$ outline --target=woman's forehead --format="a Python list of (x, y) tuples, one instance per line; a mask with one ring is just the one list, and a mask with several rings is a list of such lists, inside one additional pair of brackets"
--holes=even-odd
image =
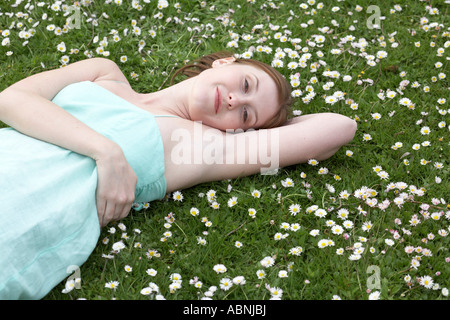
[(266, 71), (261, 68), (260, 67), (244, 63), (235, 63), (231, 64), (233, 65), (243, 72), (245, 72), (256, 77), (258, 81), (268, 82), (268, 86), (273, 84), (273, 86), (276, 90), (276, 84), (272, 77)]

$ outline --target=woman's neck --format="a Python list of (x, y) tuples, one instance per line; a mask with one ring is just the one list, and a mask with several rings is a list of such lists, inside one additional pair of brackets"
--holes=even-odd
[(191, 120), (189, 113), (189, 95), (192, 82), (190, 78), (181, 82), (159, 91), (153, 92), (152, 93), (138, 94), (143, 107), (152, 113), (169, 114), (175, 115), (186, 119)]

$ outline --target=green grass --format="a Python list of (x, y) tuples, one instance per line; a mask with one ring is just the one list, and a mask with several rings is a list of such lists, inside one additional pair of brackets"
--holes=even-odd
[[(103, 1), (84, 1), (80, 26), (59, 35), (47, 30), (48, 24), (63, 27), (66, 18), (61, 11), (52, 11), (48, 0), (44, 6), (25, 7), (29, 1), (24, 1), (17, 7), (10, 6), (16, 1), (3, 1), (0, 7), (0, 27), (10, 33), (1, 37), (10, 39), (10, 46), (0, 46), (0, 90), (33, 73), (62, 66), (60, 60), (66, 54), (72, 63), (95, 55), (101, 40), (106, 36), (108, 57), (118, 63), (136, 90), (146, 92), (166, 86), (172, 73), (186, 61), (214, 51), (227, 49), (231, 31), (239, 35), (238, 48), (232, 48), (238, 55), (261, 45), (272, 49), (271, 53), (254, 52), (253, 58), (271, 63), (278, 48), (311, 53), (305, 68), (289, 69), (287, 64), (300, 58), (283, 57), (284, 67), (279, 69), (287, 78), (298, 72), (302, 94), (295, 100), (294, 109), (303, 113), (336, 112), (358, 120), (358, 130), (353, 141), (334, 156), (316, 166), (304, 164), (282, 169), (276, 176), (260, 176), (204, 184), (182, 191), (183, 201), (174, 201), (170, 194), (166, 200), (153, 202), (148, 209), (132, 213), (122, 221), (125, 231), (115, 224), (104, 229), (96, 249), (80, 271), (82, 288), (61, 294), (66, 280), (51, 292), (45, 299), (154, 299), (156, 294), (144, 295), (140, 291), (154, 282), (165, 299), (201, 299), (211, 286), (217, 287), (212, 299), (271, 299), (267, 286), (283, 289), (282, 299), (369, 299), (368, 288), (376, 277), (368, 266), (378, 266), (380, 282), (370, 292), (378, 291), (381, 299), (411, 300), (428, 299), (447, 299), (450, 275), (448, 183), (449, 175), (448, 55), (450, 40), (448, 6), (442, 1), (400, 1), (401, 12), (394, 1), (379, 2), (382, 17), (380, 29), (368, 29), (366, 22), (370, 15), (365, 1), (324, 2), (323, 8), (318, 8), (319, 0), (305, 10), (299, 6), (309, 1), (208, 1), (180, 1), (178, 10), (170, 0), (168, 8), (158, 9), (156, 0), (146, 3), (141, 0), (142, 10), (138, 11), (125, 0), (121, 6)], [(327, 220), (343, 227), (345, 221), (336, 216), (339, 209), (347, 209), (353, 226), (340, 234), (334, 234)], [(243, 276), (247, 283), (224, 290), (219, 287), (221, 279)], [(220, 209), (213, 209), (204, 195), (210, 190), (215, 190)], [(345, 92), (345, 98), (331, 105), (324, 99), (337, 91)], [(326, 217), (321, 218), (305, 210), (313, 204), (327, 211)], [(380, 50), (388, 54), (370, 67), (364, 54), (376, 56)], [(278, 32), (300, 40), (299, 47), (276, 38)], [(354, 195), (364, 187), (377, 192), (362, 200)], [(182, 277), (181, 288), (170, 290), (174, 272)], [(281, 223), (298, 224), (302, 227), (297, 232), (280, 229)], [(307, 103), (303, 100), (310, 84), (317, 96)], [(25, 46), (19, 31), (35, 29)], [(381, 99), (376, 95), (389, 89), (397, 92), (395, 97)], [(365, 249), (358, 260), (348, 259), (359, 245)], [(418, 281), (429, 275), (436, 286), (428, 288)], [(112, 244), (122, 240), (126, 248), (112, 254)], [(274, 266), (264, 268), (260, 262), (267, 256), (274, 258)], [(297, 203), (302, 207), (298, 215), (291, 215), (288, 207)], [(382, 180), (374, 170), (377, 165), (390, 175)], [(216, 264), (225, 264), (227, 271), (218, 275), (213, 269)], [(318, 242), (323, 239), (332, 239), (332, 245), (319, 249)], [(326, 70), (340, 72), (339, 79), (323, 75)], [(309, 45), (315, 35), (322, 35), (325, 42)], [(363, 39), (368, 42), (364, 49), (350, 45)], [(401, 98), (409, 98), (415, 108), (401, 105)], [(312, 73), (310, 66), (321, 61), (327, 63)], [(226, 202), (233, 196), (237, 197), (238, 204), (230, 208)], [(283, 187), (282, 182), (288, 177), (294, 181), (293, 187)], [(132, 20), (142, 31), (139, 36), (132, 33)], [(104, 287), (110, 281), (120, 282), (116, 290)], [(172, 213), (174, 218), (169, 229), (165, 227), (166, 217)], [(147, 258), (148, 250), (158, 250), (160, 257)], [(301, 246), (300, 256), (290, 254), (289, 249)], [(413, 151), (413, 145), (429, 141), (429, 145)], [(425, 9), (428, 4), (440, 11), (433, 15)], [(59, 52), (56, 45), (65, 42), (67, 52)], [(115, 43), (111, 30), (117, 30), (121, 40)], [(189, 282), (194, 278), (204, 285), (199, 289)], [(289, 235), (282, 240), (273, 240), (278, 232)], [(427, 125), (431, 131), (428, 135), (421, 135), (421, 129)], [(197, 217), (189, 213), (193, 206), (201, 211)], [(362, 229), (364, 222), (373, 223), (369, 232)], [(266, 278), (258, 279), (257, 270), (265, 270)], [(403, 90), (397, 90), (404, 79), (410, 81)], [(250, 195), (254, 189), (261, 191), (260, 199)], [(413, 257), (420, 261), (420, 267), (411, 267)], [(421, 221), (418, 225), (411, 225), (413, 214)], [(249, 217), (248, 208), (257, 210), (255, 218)], [(326, 91), (323, 86), (331, 80), (335, 85)], [(409, 186), (424, 190), (422, 194), (413, 193)], [(150, 268), (157, 270), (156, 277), (145, 273)], [(329, 174), (318, 174), (319, 168), (328, 168)], [(340, 193), (346, 189), (349, 199), (340, 198)], [(355, 38), (345, 43), (340, 39), (351, 35)], [(400, 197), (406, 198), (402, 206), (395, 204)], [(389, 204), (384, 210), (378, 207), (384, 200)], [(205, 245), (198, 244), (198, 236), (207, 240)], [(172, 236), (162, 240), (165, 231), (171, 231)], [(397, 141), (403, 144), (396, 151), (392, 147)], [(281, 270), (288, 271), (286, 279), (279, 276)], [(208, 228), (201, 218), (205, 218), (213, 224)], [(88, 20), (94, 17), (98, 20), (94, 27)], [(340, 54), (332, 54), (332, 49), (344, 49)], [(373, 120), (373, 113), (380, 113), (381, 119)], [(139, 51), (140, 40), (145, 40), (145, 46)], [(405, 183), (407, 189), (399, 189), (399, 182)], [(343, 81), (344, 74), (352, 77), (350, 81)], [(311, 230), (319, 230), (317, 237), (310, 234)], [(153, 17), (159, 12), (165, 16), (161, 19)], [(121, 56), (127, 56), (127, 63), (120, 62)], [(243, 39), (244, 35), (252, 35), (251, 41)], [(432, 218), (436, 212), (443, 214), (437, 219)], [(371, 140), (364, 140), (364, 134), (370, 134)], [(154, 38), (149, 35), (150, 30), (157, 32)], [(235, 245), (236, 240), (243, 244), (239, 249)], [(131, 272), (124, 271), (126, 266), (133, 267)], [(442, 56), (437, 56), (438, 48), (443, 50)], [(318, 30), (329, 26), (327, 33)], [(415, 252), (405, 252), (411, 246)], [(394, 240), (391, 247), (386, 240)]]

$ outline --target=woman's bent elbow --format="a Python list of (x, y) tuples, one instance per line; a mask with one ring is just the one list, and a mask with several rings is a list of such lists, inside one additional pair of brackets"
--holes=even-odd
[(357, 122), (354, 120), (350, 118), (347, 118), (346, 120), (345, 131), (347, 138), (344, 144), (346, 144), (353, 140), (354, 137), (357, 129)]
[(329, 158), (335, 154), (340, 148), (352, 141), (355, 135), (357, 128), (357, 124), (355, 120), (349, 118), (344, 116), (340, 116), (338, 120), (339, 122), (339, 126), (333, 129), (337, 131), (333, 133), (327, 141), (328, 143), (324, 144), (323, 148), (319, 154), (316, 154), (314, 158), (318, 160), (324, 160)]

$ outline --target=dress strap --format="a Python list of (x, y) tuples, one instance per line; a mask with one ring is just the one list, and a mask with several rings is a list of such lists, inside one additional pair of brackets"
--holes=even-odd
[(176, 118), (180, 118), (181, 120), (181, 117), (174, 115), (154, 115), (155, 118), (167, 117)]

